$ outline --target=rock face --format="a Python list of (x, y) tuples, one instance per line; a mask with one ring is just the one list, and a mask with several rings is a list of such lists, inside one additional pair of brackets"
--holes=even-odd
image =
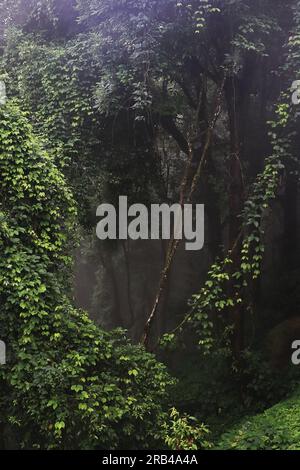
[(296, 340), (300, 340), (300, 316), (296, 317), (293, 317), (281, 323), (271, 330), (267, 337), (267, 349), (270, 360), (273, 367), (280, 368), (286, 367), (287, 365), (291, 363), (291, 357), (293, 352), (292, 347), (292, 343)]

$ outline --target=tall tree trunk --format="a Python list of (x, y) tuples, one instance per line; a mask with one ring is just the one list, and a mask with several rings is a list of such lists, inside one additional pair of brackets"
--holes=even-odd
[[(241, 102), (239, 85), (235, 77), (230, 77), (227, 81), (225, 87), (225, 95), (227, 103), (228, 116), (229, 120), (230, 142), (230, 148), (229, 171), (230, 178), (228, 199), (229, 205), (229, 249), (234, 246), (241, 230), (241, 225), (239, 217), (243, 208), (244, 193), (242, 172), (241, 163), (241, 151), (240, 128), (241, 124), (240, 105)], [(233, 325), (233, 330), (232, 347), (235, 358), (239, 361), (241, 352), (244, 348), (244, 317), (242, 309), (240, 305), (236, 305), (233, 309), (231, 317), (231, 321)], [(241, 263), (240, 246), (232, 252), (233, 257), (232, 272), (236, 272), (239, 268)], [(230, 285), (230, 295), (234, 294), (234, 286)], [(241, 240), (237, 243), (241, 244)]]
[[(180, 196), (180, 205), (182, 206), (187, 203), (190, 204), (197, 189), (202, 176), (203, 170), (208, 158), (213, 137), (214, 130), (221, 112), (221, 108), (225, 81), (225, 76), (217, 92), (215, 107), (212, 119), (205, 132), (204, 145), (197, 149), (198, 155), (196, 168), (192, 169), (195, 161), (195, 150), (189, 144), (189, 155), (181, 185)], [(174, 240), (174, 236), (169, 243), (165, 264), (161, 274), (158, 289), (152, 309), (146, 322), (141, 340), (141, 343), (148, 346), (151, 329), (153, 324), (156, 319), (166, 286), (168, 285), (169, 278), (176, 254), (180, 245), (180, 240)], [(191, 179), (191, 174), (193, 175)]]

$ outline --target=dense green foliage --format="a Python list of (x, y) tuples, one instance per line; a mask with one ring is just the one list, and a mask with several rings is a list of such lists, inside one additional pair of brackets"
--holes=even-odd
[(126, 341), (122, 332), (109, 334), (102, 331), (89, 320), (86, 314), (75, 310), (70, 305), (63, 288), (68, 261), (66, 241), (75, 229), (74, 220), (75, 212), (71, 195), (67, 189), (64, 178), (54, 165), (52, 160), (40, 147), (25, 116), (19, 110), (18, 106), (11, 103), (0, 109), (1, 227), (1, 335), (8, 345), (9, 365), (1, 369), (1, 425), (8, 423), (16, 428), (20, 444), (26, 447), (57, 448), (87, 448), (111, 446), (150, 446), (158, 432), (163, 413), (162, 404), (165, 398), (166, 388), (171, 382), (164, 368), (140, 348), (131, 346)]
[(218, 445), (218, 449), (245, 450), (299, 450), (299, 418), (300, 420), (299, 408), (300, 404), (299, 399), (299, 391), (288, 400), (282, 402), (267, 410), (262, 414), (244, 420), (243, 423), (223, 435)]
[[(298, 449), (299, 393), (287, 401), (286, 397), (300, 383), (296, 368), (275, 367), (266, 351), (267, 335), (277, 323), (299, 314), (299, 130), (299, 107), (291, 103), (291, 83), (299, 78), (300, 1), (291, 0), (165, 0), (0, 0), (0, 79), (6, 82), (8, 103), (0, 108), (0, 338), (8, 345), (8, 364), (0, 368), (0, 446), (55, 449), (134, 448), (165, 447), (175, 449), (210, 448), (214, 439), (219, 449)], [(177, 248), (173, 241), (162, 247), (163, 256), (160, 287), (156, 299), (157, 308), (142, 311), (148, 303), (135, 298), (138, 317), (110, 320), (117, 330), (107, 332), (73, 304), (74, 250), (89, 236), (91, 257), (96, 264), (99, 253), (111, 267), (120, 268), (120, 243), (104, 244), (95, 239), (95, 209), (102, 201), (115, 203), (122, 194), (128, 194), (130, 202), (146, 203), (205, 202), (208, 243), (203, 261), (206, 272), (189, 299), (183, 298), (178, 311), (169, 300)], [(134, 326), (145, 344), (133, 345), (124, 329)], [(166, 367), (144, 349), (146, 345), (163, 359), (178, 379), (176, 386)], [(123, 246), (126, 268), (139, 263), (138, 257), (130, 259), (130, 249)], [(127, 275), (128, 295), (136, 289)], [(201, 279), (194, 266), (189, 278)], [(190, 414), (209, 425), (199, 424)], [(174, 280), (175, 290), (182, 286)], [(97, 312), (101, 321), (101, 305)]]

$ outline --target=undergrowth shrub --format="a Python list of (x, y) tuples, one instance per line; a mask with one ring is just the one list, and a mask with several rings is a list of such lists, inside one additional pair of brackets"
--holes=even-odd
[(168, 397), (167, 390), (173, 382), (164, 367), (140, 347), (130, 345), (121, 330), (108, 334), (92, 323), (86, 314), (73, 308), (65, 292), (71, 260), (69, 255), (76, 230), (76, 212), (71, 194), (61, 173), (33, 135), (30, 125), (16, 103), (10, 102), (0, 108), (0, 335), (7, 345), (8, 364), (0, 368), (0, 425), (6, 429), (12, 429), (18, 447), (51, 449), (58, 448), (147, 448), (159, 443), (161, 426), (164, 421)]

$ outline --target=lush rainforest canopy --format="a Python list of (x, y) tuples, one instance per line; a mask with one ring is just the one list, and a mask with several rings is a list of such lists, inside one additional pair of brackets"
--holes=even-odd
[[(296, 349), (300, 347), (300, 257), (299, 232), (300, 108), (298, 92), (300, 81), (300, 1), (293, 0), (59, 0), (0, 0), (0, 149), (0, 339), (6, 346), (6, 361), (0, 368), (0, 449), (300, 449), (300, 366)], [(180, 204), (205, 204), (205, 242), (202, 250), (188, 252), (182, 240), (98, 240), (96, 208), (102, 203), (117, 206), (120, 196), (127, 196), (130, 204)]]

